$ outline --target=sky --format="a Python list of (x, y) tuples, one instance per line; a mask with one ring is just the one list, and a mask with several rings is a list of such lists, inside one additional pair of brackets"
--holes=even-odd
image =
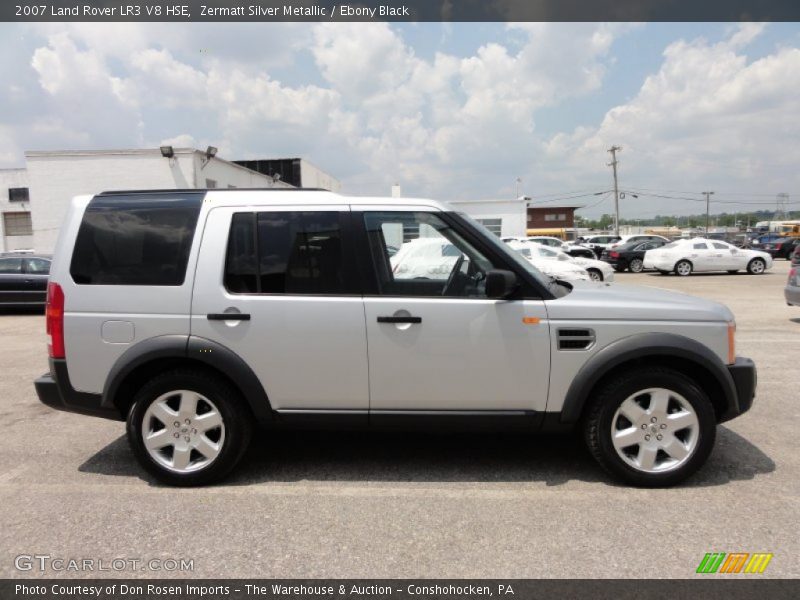
[(531, 197), (534, 205), (577, 204), (586, 217), (613, 211), (609, 147), (618, 145), (622, 219), (705, 212), (702, 191), (714, 190), (712, 213), (775, 208), (778, 193), (789, 193), (789, 209), (800, 210), (800, 23), (711, 23), (446, 23), (401, 24), (373, 23), (141, 23), (5, 24), (0, 28), (0, 168), (24, 166), (25, 150), (155, 147), (165, 143), (202, 149), (213, 144), (223, 159), (303, 157), (342, 181), (344, 194), (389, 195), (391, 184), (400, 184), (404, 195), (448, 200)]

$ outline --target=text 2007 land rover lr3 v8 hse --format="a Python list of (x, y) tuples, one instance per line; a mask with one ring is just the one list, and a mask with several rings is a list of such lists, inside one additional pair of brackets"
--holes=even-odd
[[(549, 278), (479, 225), (442, 203), (426, 200), (348, 197), (317, 190), (168, 191), (103, 193), (74, 199), (60, 233), (51, 270), (46, 317), (51, 371), (35, 382), (40, 401), (56, 409), (126, 421), (131, 446), (142, 466), (160, 480), (176, 485), (197, 485), (221, 479), (239, 462), (255, 429), (298, 424), (413, 428), (425, 425), (548, 431), (580, 427), (595, 459), (614, 476), (633, 485), (662, 486), (679, 482), (703, 465), (714, 445), (716, 426), (751, 408), (757, 375), (752, 361), (734, 354), (735, 317), (724, 305), (669, 291), (594, 282), (566, 283)], [(424, 272), (405, 273), (392, 258), (403, 244), (419, 237), (444, 237), (443, 258)]]

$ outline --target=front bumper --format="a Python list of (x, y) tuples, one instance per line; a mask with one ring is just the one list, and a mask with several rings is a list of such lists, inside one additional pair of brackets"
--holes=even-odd
[(83, 392), (75, 390), (71, 385), (68, 374), (65, 359), (50, 359), (50, 372), (43, 375), (34, 381), (34, 385), (40, 401), (44, 404), (57, 410), (116, 420), (125, 420), (116, 408), (102, 406), (102, 395)]
[(735, 363), (727, 366), (728, 371), (731, 376), (736, 392), (736, 402), (730, 402), (726, 411), (720, 416), (719, 423), (724, 422), (732, 419), (748, 411), (752, 406), (755, 395), (757, 383), (757, 371), (754, 363), (751, 359), (743, 357), (737, 357)]

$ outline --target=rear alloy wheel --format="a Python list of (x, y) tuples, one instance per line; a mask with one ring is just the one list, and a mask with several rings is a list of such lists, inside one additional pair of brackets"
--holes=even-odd
[(643, 260), (635, 258), (630, 261), (629, 266), (630, 271), (634, 273), (639, 273), (643, 271)]
[(146, 384), (136, 395), (127, 420), (128, 438), (134, 452), (141, 465), (159, 480), (172, 485), (202, 485), (218, 480), (227, 475), (240, 459), (249, 442), (251, 431), (250, 421), (236, 391), (223, 381), (200, 371), (180, 369), (159, 375)]
[(604, 279), (602, 273), (598, 269), (590, 268), (591, 269), (587, 269), (587, 271), (592, 281), (597, 281), (602, 282)]
[(716, 420), (712, 404), (702, 389), (684, 375), (668, 368), (650, 367), (617, 379), (604, 387), (588, 409), (584, 423), (584, 431), (588, 447), (598, 462), (613, 475), (626, 482), (637, 486), (654, 487), (674, 485), (697, 471), (705, 462), (713, 447), (716, 434)]
[(692, 265), (689, 261), (685, 260), (680, 260), (675, 266), (674, 270), (677, 275), (682, 276), (687, 276), (691, 274), (693, 269)]
[(747, 267), (748, 273), (755, 275), (763, 274), (766, 269), (766, 264), (764, 260), (760, 258), (753, 258), (749, 263)]

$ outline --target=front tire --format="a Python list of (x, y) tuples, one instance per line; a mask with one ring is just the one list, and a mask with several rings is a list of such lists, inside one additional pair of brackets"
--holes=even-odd
[(642, 259), (635, 258), (630, 261), (629, 266), (629, 270), (633, 273), (641, 273), (644, 269)]
[(674, 268), (675, 273), (680, 276), (687, 276), (691, 274), (693, 269), (691, 262), (686, 260), (682, 260), (677, 262)]
[(612, 475), (623, 482), (639, 487), (663, 487), (677, 484), (693, 474), (705, 463), (714, 445), (716, 433), (715, 413), (708, 397), (698, 385), (677, 371), (660, 367), (650, 367), (615, 379), (604, 386), (587, 408), (583, 425), (585, 440), (590, 451), (601, 466)]
[(222, 479), (235, 467), (248, 447), (252, 430), (251, 419), (238, 392), (223, 380), (199, 370), (189, 369), (178, 369), (157, 375), (137, 392), (127, 418), (128, 440), (137, 459), (144, 469), (161, 482), (177, 486), (205, 485)]
[(763, 274), (766, 269), (766, 263), (763, 259), (759, 258), (754, 258), (748, 263), (747, 270), (749, 274), (754, 275), (758, 275)]
[(590, 268), (591, 269), (587, 269), (587, 271), (592, 281), (596, 281), (601, 282), (604, 280), (603, 275), (598, 269)]

